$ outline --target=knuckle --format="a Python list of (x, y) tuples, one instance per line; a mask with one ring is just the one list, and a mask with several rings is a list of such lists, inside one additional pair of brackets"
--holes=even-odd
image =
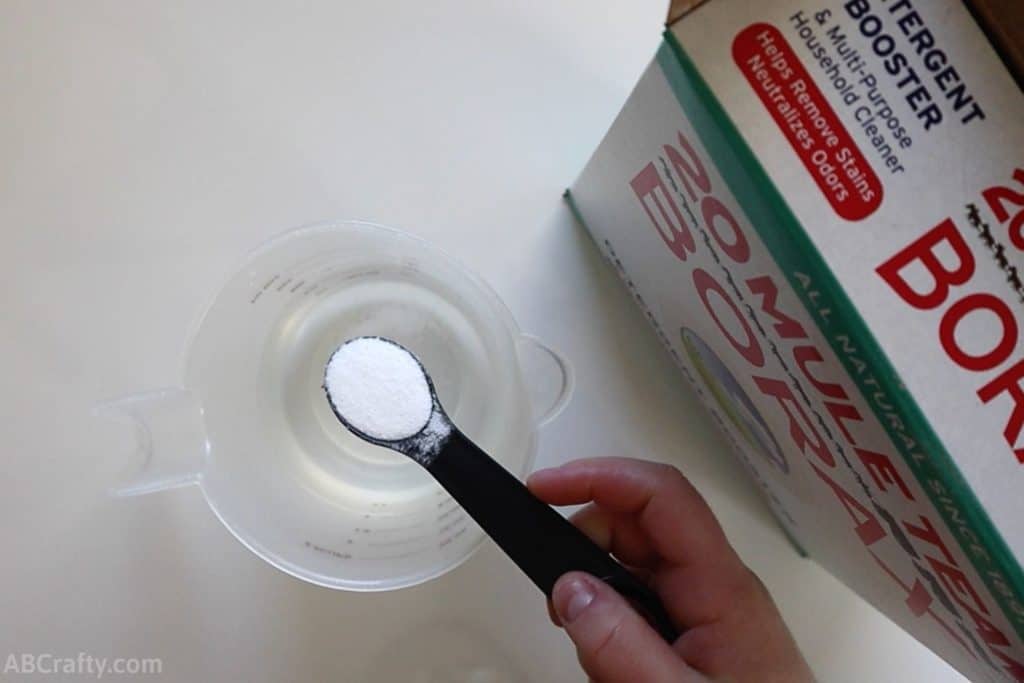
[(701, 508), (707, 509), (708, 514), (713, 515), (704, 496), (685, 474), (676, 467), (669, 465), (665, 465), (665, 470), (659, 480), (661, 487), (672, 494), (690, 502)]
[(654, 475), (656, 484), (664, 489), (675, 489), (692, 488), (690, 481), (678, 468), (672, 465), (663, 463), (658, 463), (654, 469)]
[(659, 478), (667, 480), (675, 479), (676, 480), (685, 480), (685, 477), (677, 467), (666, 463), (656, 463), (654, 468)]
[(739, 584), (742, 594), (762, 602), (773, 602), (769, 590), (760, 577), (752, 570), (748, 567), (744, 566), (739, 580)]
[(684, 632), (676, 644), (677, 651), (682, 658), (697, 669), (705, 672), (720, 671), (731, 661), (735, 659), (736, 653), (731, 644), (736, 639), (721, 622), (717, 622)]
[(613, 621), (606, 625), (588, 646), (585, 655), (587, 665), (594, 670), (603, 670), (608, 664), (619, 656), (618, 652), (624, 631), (627, 625), (625, 615), (618, 615)]

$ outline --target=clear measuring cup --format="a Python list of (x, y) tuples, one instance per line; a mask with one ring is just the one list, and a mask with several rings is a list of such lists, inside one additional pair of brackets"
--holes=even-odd
[(132, 496), (196, 483), (218, 518), (248, 549), (285, 572), (322, 586), (359, 591), (387, 590), (413, 585), (441, 575), (467, 559), (483, 540), (483, 532), (419, 466), (399, 454), (363, 442), (344, 430), (331, 411), (322, 391), (323, 369), (334, 348), (359, 334), (391, 337), (417, 354), (431, 374), (443, 405), (459, 427), (513, 473), (523, 476), (535, 455), (537, 428), (561, 412), (573, 389), (570, 367), (561, 356), (520, 330), (496, 294), (482, 281), (426, 242), (396, 230), (358, 221), (316, 224), (285, 233), (254, 250), (220, 291), (192, 333), (187, 352), (182, 387), (132, 395), (101, 404), (97, 413), (126, 419), (135, 426), (136, 467), (115, 490), (115, 495)]

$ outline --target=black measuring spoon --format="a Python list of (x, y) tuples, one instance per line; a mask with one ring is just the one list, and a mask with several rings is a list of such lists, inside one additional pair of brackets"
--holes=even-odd
[[(569, 571), (582, 571), (601, 579), (629, 600), (665, 640), (673, 643), (679, 634), (655, 593), (555, 510), (532, 494), (527, 487), (463, 434), (450, 420), (439, 401), (431, 379), (416, 356), (394, 341), (378, 337), (360, 337), (348, 341), (334, 352), (325, 372), (324, 388), (333, 411), (341, 423), (356, 436), (370, 443), (391, 449), (411, 458), (431, 474), (550, 600), (556, 580)], [(345, 347), (356, 342), (371, 342), (392, 345), (384, 351), (393, 355), (396, 348), (409, 355), (422, 372), (431, 404), (429, 417), (411, 433), (385, 439), (369, 434), (351, 421), (339, 407), (328, 380), (330, 368)]]

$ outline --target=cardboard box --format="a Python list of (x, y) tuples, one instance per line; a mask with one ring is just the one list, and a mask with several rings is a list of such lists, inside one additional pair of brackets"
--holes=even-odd
[(1022, 3), (992, 0), (965, 5), (954, 0), (705, 1), (675, 4), (662, 45), (569, 195), (571, 203), (763, 491), (784, 528), (807, 553), (973, 680), (1024, 680), (1024, 425), (1024, 96), (1020, 88)]

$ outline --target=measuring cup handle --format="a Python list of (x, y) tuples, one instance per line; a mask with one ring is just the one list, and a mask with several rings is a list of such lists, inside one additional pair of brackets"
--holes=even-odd
[(574, 375), (570, 364), (562, 355), (531, 335), (521, 335), (517, 344), (517, 351), (523, 377), (532, 407), (534, 420), (539, 427), (553, 419), (564, 409), (572, 394), (574, 386)]
[(134, 496), (186, 485), (198, 482), (209, 448), (200, 404), (190, 392), (184, 389), (170, 388), (126, 396), (101, 403), (94, 408), (94, 414), (99, 417), (118, 419), (134, 426), (134, 437), (131, 458), (134, 462), (121, 483), (111, 489), (111, 494), (117, 496)]

